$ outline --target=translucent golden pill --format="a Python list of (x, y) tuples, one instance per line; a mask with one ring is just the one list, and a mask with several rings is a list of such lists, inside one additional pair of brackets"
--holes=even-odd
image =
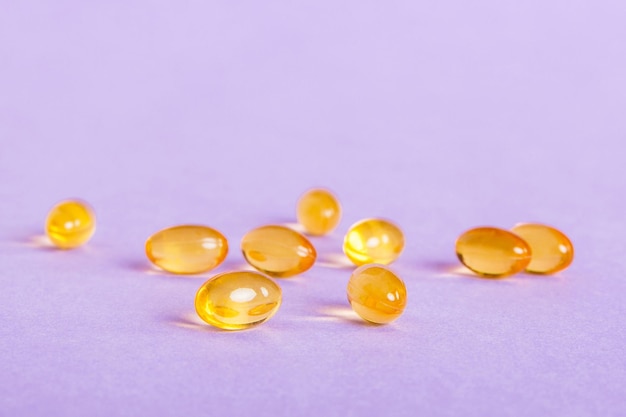
[(223, 262), (227, 255), (228, 251), (227, 239), (218, 231), (212, 228), (200, 225), (182, 225), (163, 229), (148, 238), (145, 245), (146, 255), (151, 262), (166, 271), (177, 274), (195, 274), (211, 270)]
[(532, 252), (532, 258), (526, 269), (527, 272), (542, 274), (553, 274), (566, 268), (572, 263), (574, 256), (574, 249), (572, 244), (568, 237), (560, 231), (544, 224), (517, 224), (511, 231), (526, 241), (530, 247)]
[(289, 277), (304, 272), (313, 266), (317, 256), (314, 246), (301, 234), (287, 227), (275, 225), (270, 225), (253, 229), (244, 236), (241, 243), (241, 249), (246, 260), (253, 267), (274, 277)]
[(67, 200), (59, 203), (52, 208), (49, 213), (46, 220), (45, 230), (46, 234), (55, 246), (65, 249), (75, 248), (87, 242), (93, 236), (96, 226), (96, 219), (94, 211), (87, 203), (77, 200)]
[(456, 240), (456, 253), (460, 261), (468, 268), (478, 274), (487, 277), (505, 277), (523, 271), (528, 265), (531, 259), (531, 250), (527, 243), (520, 237), (508, 231), (492, 227), (480, 227), (465, 232)]
[(306, 192), (299, 200), (297, 204), (297, 220), (303, 226), (307, 233), (314, 235), (324, 235), (333, 231), (337, 226), (341, 218), (341, 206), (336, 196), (328, 190), (322, 189), (313, 189)]
[(387, 267), (382, 265), (368, 264), (357, 268), (352, 274), (348, 284), (347, 291), (348, 299), (354, 311), (361, 317), (370, 322), (380, 324), (388, 323), (398, 318), (404, 311), (407, 299), (407, 293), (405, 283)]
[(389, 264), (397, 259), (404, 249), (404, 236), (401, 230), (395, 225), (389, 221), (375, 218), (360, 221), (353, 225), (348, 231), (344, 239), (343, 248), (344, 252), (351, 261), (357, 265), (361, 265), (370, 263)]
[(282, 293), (280, 287), (269, 278), (260, 273), (249, 271), (231, 272), (219, 274), (204, 283), (197, 292), (195, 299), (195, 307), (198, 315), (206, 322), (221, 329), (230, 330), (239, 330), (249, 328), (264, 322), (271, 318), (277, 311), (281, 303)]

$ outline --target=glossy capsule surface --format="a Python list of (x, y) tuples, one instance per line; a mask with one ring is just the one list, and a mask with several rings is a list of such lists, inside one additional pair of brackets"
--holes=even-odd
[(46, 221), (45, 230), (46, 234), (54, 245), (60, 248), (69, 249), (77, 247), (84, 244), (93, 236), (96, 226), (96, 218), (93, 209), (85, 202), (77, 200), (67, 200), (59, 203), (52, 208), (48, 214)]
[(219, 274), (205, 282), (198, 290), (195, 299), (195, 306), (197, 314), (206, 322), (221, 329), (230, 330), (239, 330), (248, 328), (264, 322), (271, 318), (277, 311), (281, 304), (282, 294), (281, 288), (269, 278), (257, 272), (249, 271), (231, 272)]
[(531, 261), (531, 250), (527, 243), (520, 237), (506, 230), (492, 227), (480, 227), (465, 232), (456, 240), (456, 253), (460, 261), (468, 268), (481, 276), (490, 277), (505, 277), (523, 271)]
[(343, 248), (345, 254), (355, 265), (362, 265), (370, 263), (389, 264), (397, 259), (403, 251), (405, 242), (403, 233), (398, 226), (387, 220), (379, 219), (367, 219), (356, 223), (349, 229), (344, 239)]
[(249, 264), (258, 270), (274, 277), (289, 277), (304, 272), (313, 266), (317, 256), (315, 248), (302, 234), (283, 226), (270, 225), (253, 229), (244, 236), (241, 243), (241, 249), (246, 260)]
[(149, 237), (145, 245), (146, 255), (152, 263), (166, 271), (177, 274), (194, 274), (209, 271), (223, 262), (227, 255), (228, 251), (227, 239), (218, 231), (210, 227), (199, 225), (182, 225), (164, 229)]
[(553, 274), (566, 268), (572, 263), (574, 256), (574, 250), (573, 245), (568, 237), (560, 231), (550, 226), (540, 224), (529, 223), (516, 225), (511, 231), (519, 236), (527, 242), (531, 249), (532, 253), (532, 258), (526, 269), (527, 272), (540, 274)]
[(297, 220), (303, 226), (307, 233), (314, 235), (325, 235), (333, 231), (337, 226), (341, 218), (341, 206), (336, 196), (330, 191), (323, 189), (313, 189), (308, 191), (299, 198), (297, 205)]
[(347, 287), (347, 296), (353, 310), (361, 317), (370, 322), (380, 324), (388, 323), (398, 318), (403, 312), (406, 306), (407, 296), (406, 286), (402, 280), (386, 266), (373, 264), (368, 264), (357, 268), (352, 274)]

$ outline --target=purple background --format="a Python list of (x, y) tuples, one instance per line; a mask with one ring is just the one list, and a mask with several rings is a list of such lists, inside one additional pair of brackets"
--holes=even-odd
[[(212, 2), (194, 1), (2, 2), (0, 12), (0, 416), (221, 415), (286, 415), (577, 416), (618, 416), (626, 410), (625, 279), (626, 5), (625, 1), (460, 1)], [(313, 240), (322, 256), (314, 268), (302, 276), (281, 281), (285, 302), (273, 320), (248, 332), (221, 332), (199, 322), (192, 307), (195, 291), (211, 274), (195, 277), (172, 276), (152, 270), (143, 253), (144, 240), (155, 230), (181, 223), (206, 223), (226, 233), (233, 249), (219, 272), (243, 267), (237, 244), (247, 230), (266, 223), (293, 223), (295, 203), (301, 192), (317, 184), (335, 189), (345, 207), (340, 229), (331, 237)], [(378, 327), (362, 324), (347, 306), (345, 287), (351, 271), (340, 258), (342, 234), (353, 221), (379, 215), (401, 224), (407, 235), (407, 249), (394, 267), (407, 283), (409, 300), (405, 314), (393, 325)], [(481, 224), (507, 227), (526, 220), (553, 224), (570, 235), (578, 251), (573, 267), (553, 277), (520, 275), (504, 280), (483, 280), (458, 271), (453, 242), (462, 231)], [(47, 211), (56, 201), (73, 196), (88, 200), (98, 210), (98, 231), (87, 247), (72, 251), (50, 250), (39, 238)]]

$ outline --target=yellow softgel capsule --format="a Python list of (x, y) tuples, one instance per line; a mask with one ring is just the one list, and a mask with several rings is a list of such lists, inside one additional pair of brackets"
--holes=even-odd
[(366, 219), (358, 222), (349, 229), (344, 239), (343, 248), (345, 254), (355, 265), (362, 265), (370, 263), (389, 264), (396, 260), (400, 255), (404, 248), (404, 236), (399, 227), (387, 220), (379, 219)]
[(357, 268), (352, 274), (347, 287), (347, 296), (353, 310), (361, 317), (370, 322), (380, 324), (388, 323), (398, 318), (404, 311), (407, 299), (407, 291), (404, 282), (386, 266), (373, 264), (368, 264)]
[(257, 272), (247, 271), (229, 272), (219, 274), (205, 282), (198, 290), (195, 299), (195, 308), (201, 319), (212, 325), (225, 330), (239, 330), (249, 328), (264, 322), (271, 318), (277, 311), (281, 303), (282, 295), (281, 288), (269, 278)]
[(227, 255), (228, 251), (227, 239), (218, 231), (210, 227), (199, 225), (182, 225), (164, 229), (154, 234), (147, 239), (145, 246), (146, 255), (152, 263), (166, 271), (177, 274), (194, 274), (208, 271), (216, 267), (223, 262)]
[(511, 231), (526, 241), (530, 247), (532, 252), (532, 258), (526, 269), (527, 272), (542, 274), (553, 274), (566, 268), (572, 263), (574, 256), (574, 250), (573, 245), (568, 237), (560, 231), (547, 225), (529, 223), (527, 224), (518, 224)]
[(308, 191), (299, 198), (297, 205), (297, 220), (303, 226), (307, 233), (314, 235), (325, 235), (333, 231), (337, 226), (341, 218), (341, 206), (336, 196), (328, 190), (322, 189), (313, 189)]
[(45, 228), (46, 234), (55, 246), (65, 249), (74, 248), (84, 244), (93, 236), (96, 226), (96, 218), (93, 209), (85, 202), (77, 200), (67, 200), (59, 203), (52, 208), (47, 216)]
[(241, 242), (241, 249), (246, 260), (250, 265), (262, 272), (274, 277), (289, 277), (304, 272), (313, 266), (317, 256), (314, 246), (301, 234), (284, 226), (270, 225), (253, 229), (244, 236)]
[(468, 268), (478, 274), (487, 277), (505, 277), (523, 271), (528, 265), (531, 259), (531, 250), (528, 244), (520, 237), (506, 230), (492, 227), (478, 227), (465, 232), (456, 240), (456, 253), (460, 261)]

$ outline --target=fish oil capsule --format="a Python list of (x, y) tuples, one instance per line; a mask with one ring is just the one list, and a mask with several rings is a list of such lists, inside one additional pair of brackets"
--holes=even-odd
[(531, 250), (527, 243), (520, 237), (508, 231), (492, 227), (480, 227), (465, 232), (456, 240), (456, 253), (460, 261), (471, 270), (480, 275), (487, 277), (505, 277), (523, 271), (531, 261)]
[(518, 224), (511, 231), (526, 241), (530, 247), (532, 252), (532, 258), (526, 269), (527, 272), (540, 274), (552, 274), (567, 268), (573, 260), (574, 254), (574, 249), (572, 244), (568, 237), (560, 231), (552, 227), (545, 225), (528, 223), (530, 224)]
[(281, 303), (282, 293), (281, 288), (269, 278), (257, 272), (247, 271), (229, 272), (219, 274), (205, 282), (198, 290), (195, 299), (195, 306), (197, 314), (206, 322), (221, 329), (230, 330), (239, 330), (248, 328), (264, 322), (271, 318), (277, 311)]
[(228, 251), (227, 239), (217, 230), (201, 225), (182, 225), (163, 229), (148, 238), (145, 245), (146, 255), (152, 263), (166, 271), (177, 274), (194, 274), (208, 271), (216, 267), (223, 262), (227, 255)]
[(284, 226), (270, 225), (253, 229), (244, 236), (241, 243), (241, 249), (246, 260), (250, 265), (262, 272), (274, 277), (289, 277), (306, 271), (314, 265), (317, 255), (314, 246), (301, 234)]
[(332, 232), (338, 226), (341, 216), (341, 206), (336, 196), (328, 190), (322, 189), (311, 189), (301, 196), (297, 204), (297, 220), (303, 226), (307, 233), (314, 235), (325, 235)]
[(404, 247), (404, 236), (401, 230), (391, 222), (386, 220), (373, 218), (360, 221), (353, 225), (348, 231), (344, 239), (343, 248), (345, 254), (355, 265), (361, 265), (370, 263), (389, 264), (398, 258), (402, 252)]
[(77, 247), (87, 242), (94, 235), (96, 224), (96, 218), (93, 209), (85, 202), (77, 200), (67, 200), (59, 203), (52, 208), (47, 216), (45, 228), (46, 234), (55, 246), (64, 249), (68, 249)]
[(370, 322), (380, 324), (388, 323), (398, 318), (403, 312), (406, 305), (407, 295), (406, 287), (403, 281), (386, 266), (373, 264), (368, 264), (357, 268), (352, 274), (348, 284), (347, 291), (348, 299), (354, 311), (361, 317)]

